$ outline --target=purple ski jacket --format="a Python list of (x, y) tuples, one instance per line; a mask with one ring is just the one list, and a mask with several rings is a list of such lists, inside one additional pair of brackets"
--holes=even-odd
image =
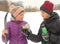
[[(28, 22), (22, 21), (15, 21), (11, 20), (13, 21), (8, 22), (6, 26), (6, 29), (8, 29), (8, 33), (7, 38), (9, 42), (9, 44), (27, 44), (27, 40), (26, 37), (22, 31), (21, 27), (23, 27), (21, 26), (27, 23)], [(2, 35), (2, 40), (5, 41), (5, 37), (3, 36)]]

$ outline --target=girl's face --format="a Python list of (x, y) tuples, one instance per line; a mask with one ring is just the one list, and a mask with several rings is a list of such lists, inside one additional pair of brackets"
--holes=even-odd
[(16, 21), (23, 21), (24, 16), (24, 12), (20, 13), (16, 16)]
[(50, 18), (50, 14), (45, 13), (47, 12), (41, 11), (41, 14), (44, 19), (46, 19)]

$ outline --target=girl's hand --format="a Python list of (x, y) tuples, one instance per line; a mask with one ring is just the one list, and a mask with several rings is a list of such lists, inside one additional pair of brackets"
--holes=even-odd
[(6, 34), (8, 34), (8, 30), (6, 29), (5, 28), (2, 32), (2, 34), (5, 38)]

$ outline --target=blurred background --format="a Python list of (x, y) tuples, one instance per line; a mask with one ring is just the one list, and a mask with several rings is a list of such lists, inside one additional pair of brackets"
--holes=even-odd
[[(44, 2), (45, 1), (47, 0), (0, 0), (0, 8), (5, 10), (6, 9), (5, 6), (10, 5), (12, 3), (16, 4), (14, 5), (19, 5), (24, 7), (27, 12), (35, 12), (40, 10), (40, 7)], [(48, 0), (54, 3), (54, 10), (60, 10), (60, 1), (56, 0)], [(9, 4), (6, 4), (7, 3)]]
[[(30, 28), (32, 31), (32, 33), (37, 35), (40, 25), (43, 20), (43, 19), (40, 12), (40, 7), (44, 2), (45, 1), (47, 0), (0, 0), (0, 44), (6, 44), (2, 42), (2, 37), (1, 39), (2, 31), (4, 28), (4, 18), (6, 14), (6, 11), (9, 11), (9, 5), (12, 3), (16, 5), (18, 5), (24, 7), (26, 12), (24, 18), (24, 20), (28, 22), (30, 24)], [(58, 13), (60, 17), (60, 1), (58, 0), (48, 0), (54, 3), (54, 11)], [(41, 42), (37, 43), (33, 42), (29, 40), (28, 39), (28, 44), (41, 44)], [(12, 20), (11, 19), (11, 15), (10, 12), (7, 18), (8, 21)]]

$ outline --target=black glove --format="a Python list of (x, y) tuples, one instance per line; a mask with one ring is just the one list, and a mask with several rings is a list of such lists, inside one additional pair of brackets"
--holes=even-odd
[(22, 30), (26, 36), (29, 36), (30, 32), (30, 28), (29, 24), (26, 24), (22, 25)]
[(29, 33), (28, 29), (22, 29), (22, 30), (26, 36), (29, 36), (30, 32)]

